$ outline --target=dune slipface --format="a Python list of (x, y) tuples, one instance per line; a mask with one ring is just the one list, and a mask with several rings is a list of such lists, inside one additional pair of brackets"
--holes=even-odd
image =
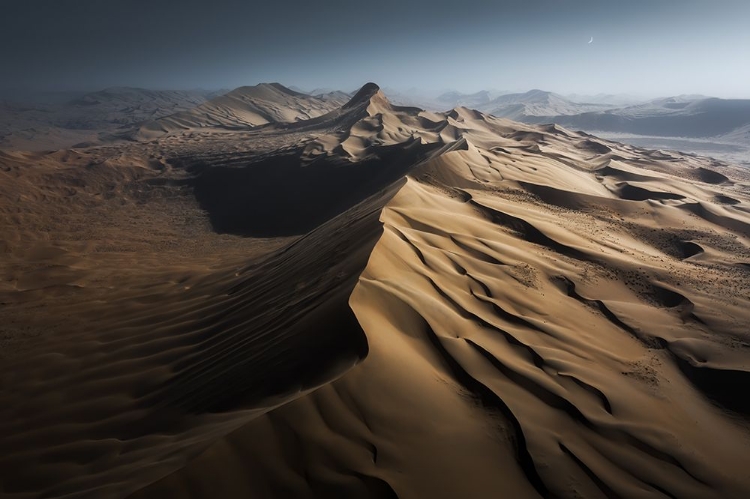
[(5, 262), (1, 314), (6, 321), (7, 353), (0, 366), (0, 482), (7, 497), (746, 497), (749, 493), (750, 409), (746, 395), (750, 385), (750, 177), (743, 169), (692, 156), (638, 149), (549, 125), (523, 125), (462, 108), (438, 114), (390, 104), (374, 84), (367, 85), (343, 106), (309, 119), (240, 130), (209, 122), (144, 143), (40, 155), (3, 153)]

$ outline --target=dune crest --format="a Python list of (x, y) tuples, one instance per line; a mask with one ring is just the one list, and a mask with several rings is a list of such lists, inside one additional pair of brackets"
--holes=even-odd
[[(65, 310), (80, 317), (49, 332), (41, 342), (27, 336), (2, 368), (0, 447), (7, 449), (0, 483), (9, 496), (125, 497), (742, 497), (750, 492), (745, 459), (750, 448), (748, 338), (750, 282), (750, 176), (745, 170), (698, 157), (654, 153), (553, 126), (524, 125), (460, 107), (441, 114), (392, 105), (375, 84), (367, 84), (342, 107), (261, 127), (174, 130), (152, 142), (38, 156), (2, 154), (4, 184), (30, 201), (6, 226), (13, 261), (3, 268), (14, 284), (3, 289), (4, 315), (49, 325)], [(34, 256), (21, 251), (51, 217), (43, 200), (59, 201), (77, 221), (97, 220), (119, 203), (125, 208), (86, 235), (90, 245), (103, 246), (112, 223), (148, 260), (127, 272), (112, 270), (125, 256), (100, 257), (110, 270), (80, 269), (93, 253), (72, 243), (74, 228), (57, 229)], [(183, 212), (203, 248), (167, 248), (164, 255), (146, 253), (160, 234), (139, 231), (138, 216), (159, 200), (159, 216)], [(39, 306), (53, 283), (66, 291), (45, 310)], [(73, 193), (94, 208), (91, 214), (62, 201)], [(257, 90), (287, 99), (308, 99), (272, 86)], [(153, 267), (167, 257), (175, 263), (158, 276)], [(49, 180), (44, 190), (30, 188), (32, 175)], [(100, 176), (83, 183), (82, 165)]]

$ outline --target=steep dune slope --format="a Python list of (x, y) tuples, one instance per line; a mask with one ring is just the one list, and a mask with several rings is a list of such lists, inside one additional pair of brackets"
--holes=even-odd
[[(711, 160), (632, 148), (551, 125), (529, 127), (460, 107), (444, 114), (391, 105), (375, 84), (367, 84), (347, 104), (307, 120), (240, 130), (210, 127), (169, 134), (150, 143), (42, 155), (2, 155), (3, 172), (19, 202), (2, 206), (9, 217), (2, 310), (11, 336), (28, 336), (0, 366), (1, 488), (10, 497), (436, 497), (745, 497), (750, 491), (745, 461), (749, 449), (750, 325), (750, 177), (744, 170)], [(98, 257), (93, 250), (111, 239), (113, 227), (127, 249)], [(186, 226), (173, 235), (152, 230), (182, 212)], [(90, 233), (59, 223), (65, 219), (88, 222)], [(187, 228), (201, 244), (179, 244)], [(33, 256), (22, 251), (33, 239), (40, 246)], [(82, 167), (97, 174), (92, 181), (80, 175)], [(66, 207), (65, 217), (57, 218), (53, 206)], [(43, 342), (24, 327), (35, 326)]]
[(369, 340), (369, 357), (339, 379), (256, 420), (221, 440), (181, 471), (138, 493), (135, 497), (160, 497), (175, 493), (189, 497), (567, 497), (744, 497), (750, 490), (746, 469), (750, 435), (744, 394), (750, 375), (747, 299), (750, 283), (746, 262), (750, 260), (748, 175), (738, 168), (722, 167), (726, 182), (712, 182), (716, 168), (707, 160), (639, 150), (550, 126), (533, 128), (458, 109), (444, 116), (444, 124), (458, 130), (454, 146), (420, 166), (381, 214), (385, 229), (349, 301)]

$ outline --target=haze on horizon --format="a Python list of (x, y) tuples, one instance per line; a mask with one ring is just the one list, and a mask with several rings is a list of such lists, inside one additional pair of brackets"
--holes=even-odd
[(443, 0), (359, 2), (327, 1), (313, 3), (297, 0), (259, 3), (234, 0), (168, 2), (164, 1), (16, 0), (5, 3), (0, 23), (0, 51), (4, 76), (0, 82), (0, 94), (18, 90), (95, 90), (112, 86), (133, 86), (157, 89), (230, 88), (274, 80), (307, 89), (320, 87), (353, 90), (368, 80), (395, 89), (419, 88), (433, 93), (453, 89), (469, 93), (483, 89), (524, 90), (535, 88), (578, 94), (621, 93), (651, 97), (684, 94), (701, 94), (727, 98), (750, 98), (750, 32), (745, 25), (750, 16), (750, 2), (739, 0), (677, 0), (647, 1), (541, 0), (530, 2), (468, 0), (459, 5)]

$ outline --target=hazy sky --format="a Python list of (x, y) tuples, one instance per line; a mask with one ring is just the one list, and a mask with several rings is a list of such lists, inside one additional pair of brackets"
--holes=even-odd
[(139, 86), (149, 88), (228, 88), (272, 80), (308, 89), (323, 87), (351, 90), (370, 80), (388, 87), (472, 91), (483, 89), (520, 90), (539, 88), (565, 93), (626, 93), (651, 96), (697, 93), (728, 97), (750, 98), (750, 0), (547, 0), (506, 2), (501, 0), (342, 0), (298, 1), (183, 0), (0, 0), (0, 89), (16, 88), (94, 90), (109, 86)]

